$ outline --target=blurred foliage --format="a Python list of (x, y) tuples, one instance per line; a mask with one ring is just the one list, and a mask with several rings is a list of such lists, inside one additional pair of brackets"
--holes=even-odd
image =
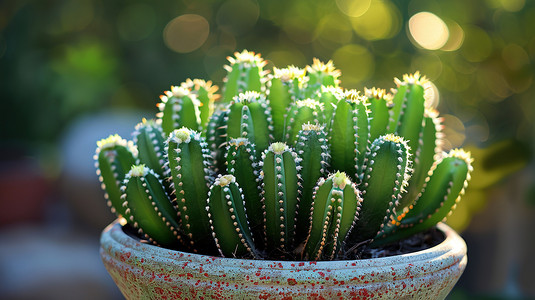
[[(362, 89), (373, 82), (384, 89), (393, 87), (392, 78), (418, 69), (435, 83), (434, 98), (445, 119), (447, 148), (460, 147), (467, 141), (472, 144), (476, 163), (480, 165), (482, 175), (474, 175), (474, 192), (482, 195), (469, 197), (484, 199), (485, 186), (524, 166), (533, 152), (535, 109), (535, 30), (535, 1), (515, 0), (440, 1), (436, 0), (338, 0), (334, 1), (284, 0), (257, 1), (253, 0), (109, 1), (94, 0), (0, 1), (0, 90), (3, 108), (0, 126), (2, 141), (52, 146), (69, 123), (80, 115), (115, 107), (136, 107), (154, 109), (161, 91), (190, 77), (210, 79), (220, 85), (224, 72), (220, 66), (226, 62), (226, 57), (237, 50), (246, 49), (259, 52), (273, 65), (281, 67), (291, 64), (303, 67), (315, 57), (325, 60), (332, 58), (342, 73), (342, 87)], [(511, 151), (522, 154), (511, 157)]]

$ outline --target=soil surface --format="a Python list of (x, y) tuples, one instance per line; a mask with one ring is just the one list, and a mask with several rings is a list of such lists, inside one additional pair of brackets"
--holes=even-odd
[(375, 258), (406, 254), (427, 249), (437, 245), (442, 242), (445, 238), (444, 234), (435, 228), (433, 228), (424, 232), (416, 234), (411, 237), (393, 244), (377, 248), (367, 248), (363, 249), (359, 256), (362, 259)]
[[(362, 247), (358, 247), (356, 251), (350, 255), (346, 255), (346, 257), (340, 257), (339, 260), (367, 259), (392, 256), (406, 254), (415, 252), (427, 249), (437, 245), (445, 239), (445, 235), (434, 227), (424, 232), (416, 234), (411, 237), (392, 244), (376, 248), (370, 248), (363, 245)], [(133, 228), (126, 224), (123, 228), (124, 232), (132, 237), (141, 241), (141, 242), (148, 243), (148, 242), (140, 237)], [(288, 260), (295, 260), (290, 257), (292, 256), (287, 255)]]

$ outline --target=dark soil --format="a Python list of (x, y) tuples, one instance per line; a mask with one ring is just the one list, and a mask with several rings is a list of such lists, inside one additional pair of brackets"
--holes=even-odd
[[(409, 238), (392, 244), (376, 248), (371, 248), (365, 245), (356, 248), (356, 251), (352, 251), (350, 254), (346, 253), (345, 257), (340, 257), (339, 260), (365, 259), (378, 258), (411, 253), (427, 249), (440, 244), (445, 238), (444, 234), (435, 228), (432, 228), (424, 232), (416, 234)], [(123, 226), (123, 231), (130, 236), (143, 242), (147, 243), (147, 241), (141, 238), (130, 225)], [(291, 260), (292, 255), (287, 255), (286, 258)]]
[(424, 232), (416, 234), (409, 238), (390, 245), (388, 245), (378, 248), (364, 248), (358, 258), (364, 259), (384, 257), (406, 254), (427, 249), (437, 245), (442, 242), (445, 238), (444, 234), (435, 228), (433, 228)]

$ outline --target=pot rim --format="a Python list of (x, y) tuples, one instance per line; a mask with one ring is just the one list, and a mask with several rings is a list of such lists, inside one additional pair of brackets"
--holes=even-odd
[(441, 243), (429, 248), (405, 254), (384, 257), (352, 260), (314, 261), (298, 261), (251, 259), (231, 258), (192, 253), (169, 249), (141, 242), (124, 232), (119, 218), (104, 229), (101, 236), (101, 251), (109, 251), (113, 248), (118, 249), (123, 248), (125, 252), (143, 253), (153, 257), (167, 258), (175, 261), (179, 258), (186, 257), (191, 261), (205, 262), (209, 260), (213, 263), (217, 261), (238, 267), (249, 266), (271, 268), (275, 267), (280, 270), (306, 270), (311, 266), (315, 269), (320, 269), (324, 268), (329, 270), (346, 269), (349, 265), (355, 268), (374, 268), (387, 266), (396, 268), (410, 264), (414, 265), (443, 257), (453, 259), (444, 266), (441, 264), (440, 270), (446, 268), (452, 264), (458, 263), (458, 258), (466, 257), (467, 248), (463, 239), (452, 229), (447, 225), (443, 223), (438, 223), (436, 227), (444, 234), (445, 238)]

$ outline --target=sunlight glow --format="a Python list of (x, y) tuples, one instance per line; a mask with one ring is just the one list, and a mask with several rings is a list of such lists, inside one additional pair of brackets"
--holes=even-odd
[(447, 26), (441, 18), (429, 12), (421, 12), (412, 16), (409, 20), (409, 31), (411, 36), (418, 46), (430, 50), (437, 50), (444, 46), (448, 40), (449, 36), (449, 31)]

